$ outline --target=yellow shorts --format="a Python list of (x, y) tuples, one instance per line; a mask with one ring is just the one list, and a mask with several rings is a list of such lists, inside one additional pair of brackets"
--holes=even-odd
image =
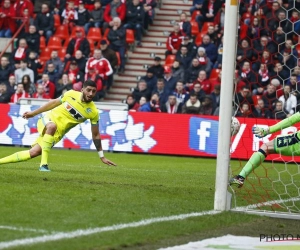
[[(45, 128), (48, 123), (51, 122), (55, 123), (57, 125), (56, 123), (49, 118), (49, 116), (45, 115), (38, 120), (37, 127), (37, 129), (39, 133), (39, 137), (36, 140), (31, 146), (32, 147), (38, 144), (41, 146), (42, 146), (43, 137), (45, 133)], [(57, 129), (54, 135), (54, 142), (52, 147), (61, 140), (62, 137), (59, 131), (59, 129)]]

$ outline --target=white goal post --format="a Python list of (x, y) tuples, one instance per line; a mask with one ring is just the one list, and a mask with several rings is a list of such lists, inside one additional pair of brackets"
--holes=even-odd
[(215, 210), (223, 211), (228, 210), (230, 206), (227, 201), (228, 171), (230, 160), (230, 144), (231, 138), (230, 130), (231, 126), (232, 108), (234, 85), (235, 61), (237, 36), (238, 14), (238, 0), (226, 0), (226, 10), (224, 28), (224, 39), (222, 65), (222, 80), (221, 78), (222, 85), (220, 101), (218, 140), (217, 161), (216, 173), (214, 207)]

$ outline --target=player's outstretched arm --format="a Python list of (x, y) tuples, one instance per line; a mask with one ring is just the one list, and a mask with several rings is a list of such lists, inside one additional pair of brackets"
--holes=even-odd
[(33, 111), (25, 112), (22, 117), (25, 119), (31, 118), (37, 115), (47, 111), (51, 110), (56, 107), (60, 105), (61, 103), (61, 102), (60, 98), (55, 99), (51, 100), (37, 109)]
[(98, 125), (92, 125), (91, 128), (93, 141), (96, 148), (98, 152), (100, 158), (102, 162), (110, 166), (116, 166), (116, 164), (108, 159), (104, 157), (104, 155), (102, 147), (100, 134)]
[(296, 123), (300, 122), (300, 113), (298, 112), (296, 112), (296, 113), (289, 117), (288, 117), (274, 125), (266, 128), (258, 127), (253, 127), (253, 135), (254, 133), (256, 137), (261, 138), (269, 134), (271, 134), (283, 129), (291, 126), (295, 124)]

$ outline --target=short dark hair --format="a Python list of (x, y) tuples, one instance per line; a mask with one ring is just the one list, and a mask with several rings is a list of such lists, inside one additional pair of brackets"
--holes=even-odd
[(88, 87), (88, 86), (97, 88), (97, 86), (95, 82), (91, 80), (88, 80), (84, 82), (83, 85), (84, 88)]

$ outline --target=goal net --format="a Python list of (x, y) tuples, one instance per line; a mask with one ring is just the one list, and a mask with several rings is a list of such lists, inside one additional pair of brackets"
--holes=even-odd
[[(241, 124), (241, 128), (238, 134), (232, 138), (232, 153), (238, 147), (243, 149), (243, 154), (238, 156), (238, 160), (230, 159), (230, 176), (238, 175), (252, 154), (258, 150), (262, 144), (271, 141), (278, 135), (287, 135), (281, 140), (283, 144), (299, 143), (296, 138), (289, 137), (288, 135), (300, 129), (298, 124), (267, 136), (261, 139), (256, 138), (251, 131), (254, 126), (267, 127), (275, 124), (281, 120), (290, 116), (300, 110), (300, 1), (270, 0), (241, 0), (238, 7), (239, 15), (239, 21), (236, 56), (236, 83), (234, 95), (234, 111)], [(242, 188), (228, 187), (232, 195), (231, 207), (236, 211), (245, 211), (280, 215), (300, 212), (300, 157), (300, 153), (295, 146), (295, 150), (290, 157), (282, 154), (272, 154), (248, 175)]]

